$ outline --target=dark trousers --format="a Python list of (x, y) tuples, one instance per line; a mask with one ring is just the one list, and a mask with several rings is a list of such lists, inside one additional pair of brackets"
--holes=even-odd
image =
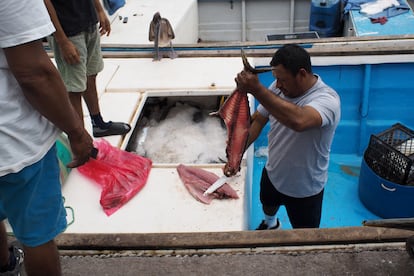
[(260, 199), (266, 215), (275, 215), (280, 206), (284, 205), (286, 209), (289, 219), (293, 228), (318, 228), (320, 224), (322, 208), (323, 194), (324, 190), (317, 194), (309, 197), (299, 198), (291, 197), (281, 193), (275, 189), (268, 176), (266, 168), (263, 169), (260, 185)]

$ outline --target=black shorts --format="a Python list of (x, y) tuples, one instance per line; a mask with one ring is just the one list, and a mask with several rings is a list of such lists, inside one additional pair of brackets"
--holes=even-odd
[(277, 191), (269, 179), (266, 168), (263, 169), (260, 185), (260, 200), (263, 206), (276, 207), (285, 206), (289, 219), (293, 228), (318, 228), (320, 224), (322, 207), (323, 194), (324, 190), (317, 194), (309, 197), (301, 198), (290, 197)]

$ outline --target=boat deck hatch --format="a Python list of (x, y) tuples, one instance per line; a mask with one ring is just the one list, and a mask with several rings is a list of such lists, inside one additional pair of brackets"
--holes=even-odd
[(218, 94), (209, 92), (186, 92), (180, 93), (174, 92), (174, 95), (166, 93), (147, 93), (142, 102), (136, 122), (131, 135), (126, 146), (126, 150), (146, 157), (152, 160), (154, 164), (176, 164), (180, 163), (193, 164), (220, 164), (226, 162), (226, 156), (225, 152), (227, 135), (226, 127), (221, 117), (210, 115), (211, 112), (217, 111), (229, 93), (223, 92)]

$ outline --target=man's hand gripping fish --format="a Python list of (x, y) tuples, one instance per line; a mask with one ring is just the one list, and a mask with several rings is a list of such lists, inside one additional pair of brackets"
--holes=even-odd
[[(225, 176), (229, 177), (233, 176), (240, 171), (240, 167), (243, 155), (246, 149), (248, 138), (251, 118), (249, 104), (247, 94), (244, 92), (240, 91), (236, 88), (223, 104), (218, 111), (210, 114), (211, 115), (219, 115), (224, 120), (227, 130), (227, 145), (226, 149), (227, 161), (223, 170)], [(249, 71), (255, 74), (269, 71), (269, 68), (257, 69), (253, 68), (249, 63), (243, 50), (242, 49), (241, 54), (245, 71)]]

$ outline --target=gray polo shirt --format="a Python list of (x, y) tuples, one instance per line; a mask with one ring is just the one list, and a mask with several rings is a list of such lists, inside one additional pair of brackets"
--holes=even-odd
[(269, 86), (269, 89), (280, 96), (281, 98), (299, 106), (310, 106), (316, 109), (320, 114), (322, 118), (322, 125), (318, 128), (314, 128), (301, 132), (297, 132), (283, 125), (274, 117), (261, 105), (257, 107), (261, 115), (269, 118), (270, 126), (268, 137), (269, 157), (266, 166), (270, 180), (276, 189), (280, 192), (289, 196), (300, 198), (311, 196), (320, 192), (323, 188), (327, 180), (327, 176), (330, 150), (335, 131), (340, 119), (340, 99), (337, 93), (323, 82), (318, 75), (318, 79), (314, 86), (307, 91), (303, 96), (295, 98), (288, 98), (284, 96), (276, 86), (276, 81)]

